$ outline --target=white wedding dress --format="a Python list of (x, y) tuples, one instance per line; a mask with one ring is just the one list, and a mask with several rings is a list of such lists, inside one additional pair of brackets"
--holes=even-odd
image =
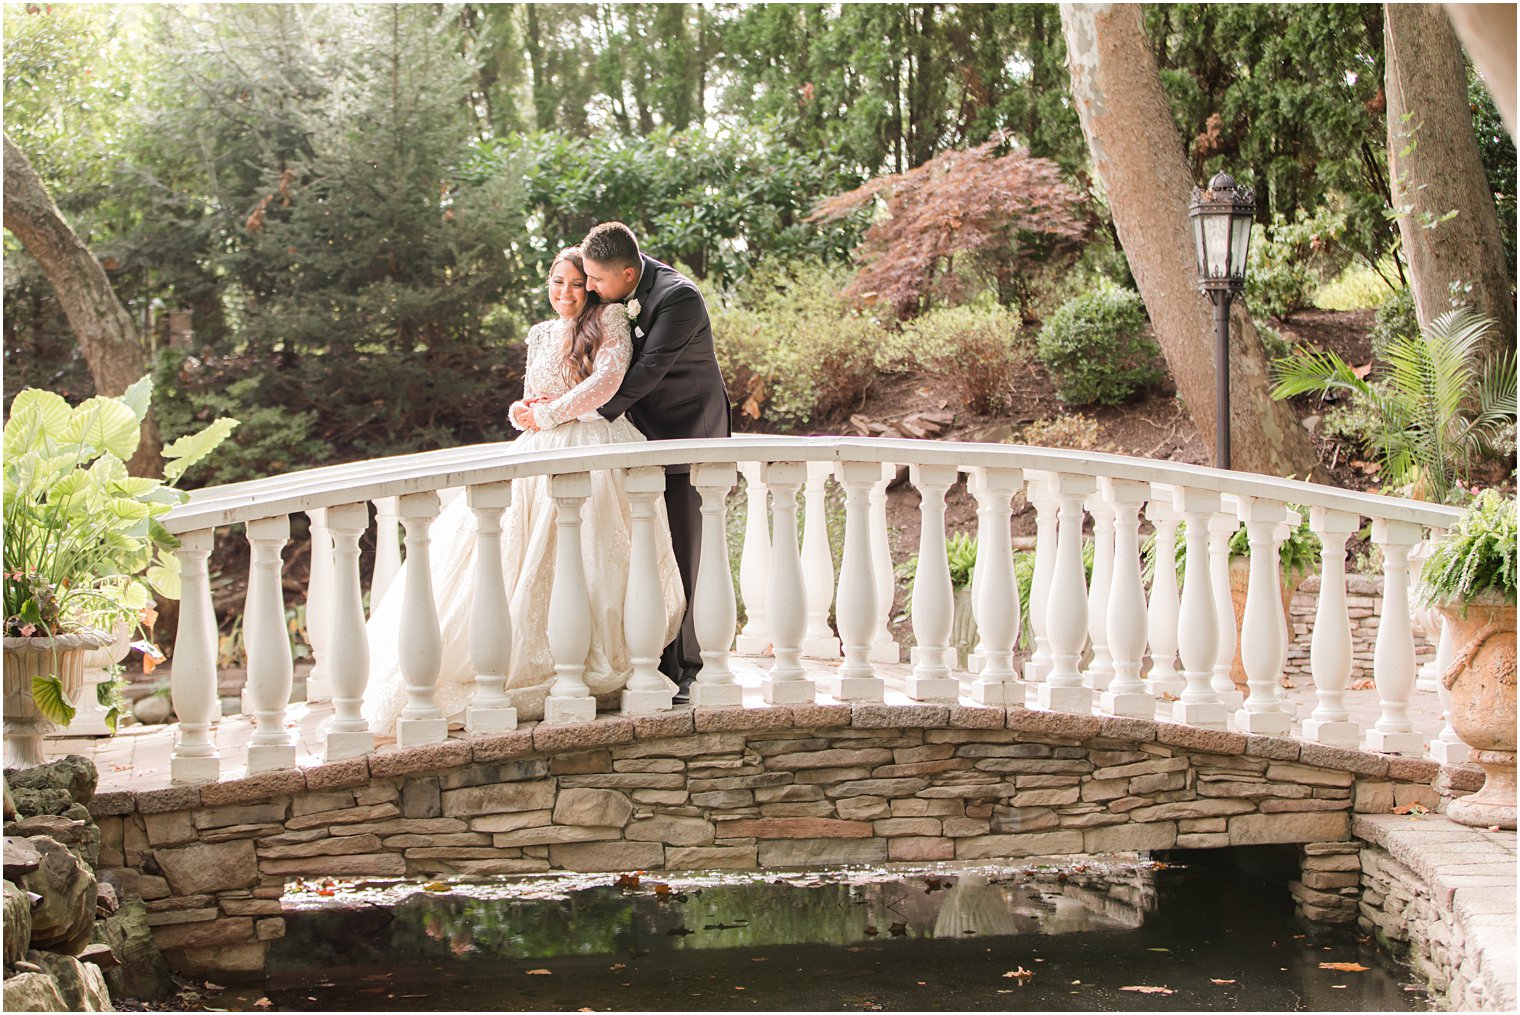
[[(506, 687), (521, 720), (541, 719), (554, 674), (548, 639), (548, 621), (556, 548), (556, 511), (545, 476), (514, 480), (511, 505), (503, 519), (502, 556), (512, 631), (512, 657)], [(516, 452), (646, 440), (624, 415), (610, 422), (594, 412), (617, 391), (633, 354), (626, 311), (619, 303), (603, 308), (604, 340), (589, 377), (572, 387), (563, 375), (563, 353), (568, 321), (544, 321), (530, 329), (524, 399), (551, 398), (532, 407), (539, 430), (516, 439)], [(583, 679), (602, 706), (612, 705), (631, 674), (632, 665), (624, 631), (624, 605), (630, 558), (630, 510), (621, 470), (592, 472), (592, 493), (582, 508), (582, 556), (590, 598), (592, 635)], [(430, 527), (432, 584), (442, 637), (442, 659), (435, 700), (441, 714), (458, 723), (475, 690), (475, 673), (469, 652), (469, 627), (475, 575), (475, 517), (459, 489)], [(402, 627), (405, 563), (368, 621), (370, 676), (361, 711), (376, 735), (391, 736), (408, 697), (398, 663), (398, 633)], [(666, 620), (661, 646), (675, 639), (686, 606), (662, 500), (657, 499), (657, 560)]]

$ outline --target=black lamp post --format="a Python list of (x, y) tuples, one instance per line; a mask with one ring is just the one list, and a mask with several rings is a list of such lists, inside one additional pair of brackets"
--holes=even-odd
[(1194, 189), (1190, 209), (1194, 235), (1199, 290), (1213, 302), (1216, 331), (1216, 468), (1230, 468), (1229, 360), (1229, 307), (1235, 296), (1243, 290), (1255, 197), (1251, 188), (1238, 186), (1231, 176), (1221, 171), (1210, 182), (1206, 190)]

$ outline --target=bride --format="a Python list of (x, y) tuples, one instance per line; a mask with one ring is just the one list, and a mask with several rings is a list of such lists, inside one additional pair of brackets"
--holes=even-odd
[[(528, 335), (524, 398), (510, 407), (512, 425), (528, 432), (512, 445), (521, 452), (646, 440), (624, 415), (610, 422), (594, 411), (616, 393), (632, 356), (628, 309), (621, 303), (602, 304), (587, 290), (580, 249), (572, 246), (558, 253), (550, 269), (547, 296), (558, 318), (534, 325)], [(556, 508), (545, 476), (514, 480), (512, 502), (503, 523), (502, 560), (511, 618), (512, 654), (506, 689), (521, 719), (541, 719), (554, 674), (547, 633), (556, 544)], [(590, 596), (592, 638), (583, 679), (601, 704), (611, 704), (631, 675), (632, 664), (624, 633), (623, 610), (630, 554), (630, 510), (620, 470), (592, 472), (592, 494), (582, 506), (581, 549)], [(444, 648), (435, 699), (441, 714), (458, 723), (474, 691), (475, 673), (469, 653), (469, 619), (474, 585), (476, 522), (460, 489), (430, 527), (432, 583)], [(362, 711), (376, 735), (391, 736), (406, 701), (405, 682), (400, 672), (397, 649), (405, 576), (397, 575), (367, 625), (371, 665)], [(658, 538), (657, 559), (667, 622), (661, 645), (675, 638), (686, 606), (662, 502), (656, 501)]]

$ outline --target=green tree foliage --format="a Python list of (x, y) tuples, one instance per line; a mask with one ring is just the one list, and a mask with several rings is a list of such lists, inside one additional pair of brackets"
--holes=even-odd
[(1037, 339), (1037, 355), (1056, 383), (1058, 397), (1071, 405), (1120, 404), (1144, 386), (1158, 382), (1163, 375), (1158, 365), (1159, 350), (1147, 332), (1144, 306), (1137, 292), (1107, 285), (1066, 302), (1048, 318)]

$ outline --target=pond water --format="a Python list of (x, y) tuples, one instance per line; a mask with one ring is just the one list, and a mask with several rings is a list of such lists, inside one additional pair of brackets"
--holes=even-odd
[(1430, 1010), (1407, 969), (1350, 932), (1310, 935), (1297, 925), (1286, 887), (1228, 866), (1176, 866), (1095, 859), (1078, 865), (956, 866), (665, 876), (582, 875), (536, 879), (295, 885), (287, 896), (287, 934), (270, 949), (270, 976), (260, 987), (223, 992), (214, 1003), (236, 1010), (435, 1010)]

